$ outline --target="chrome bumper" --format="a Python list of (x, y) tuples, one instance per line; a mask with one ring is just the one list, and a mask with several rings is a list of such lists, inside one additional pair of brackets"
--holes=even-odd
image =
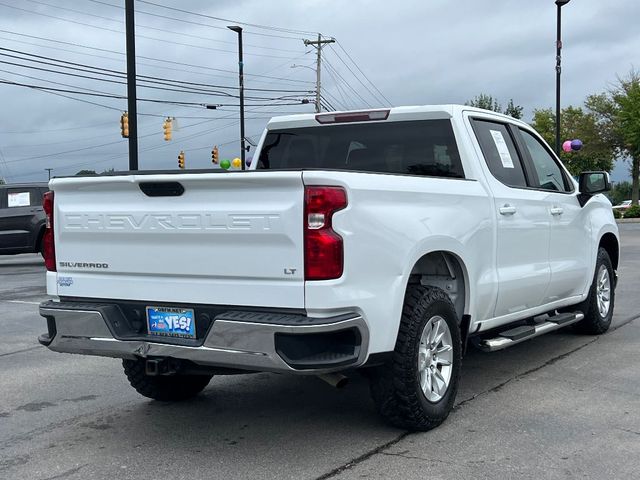
[[(366, 359), (369, 337), (367, 324), (357, 312), (321, 319), (295, 315), (231, 311), (216, 316), (203, 342), (198, 346), (189, 346), (167, 343), (155, 338), (135, 339), (117, 338), (105, 317), (117, 307), (102, 308), (98, 305), (54, 302), (50, 301), (40, 304), (40, 314), (47, 319), (49, 333), (39, 337), (39, 341), (53, 351), (129, 359), (144, 358), (172, 358), (191, 361), (197, 365), (250, 370), (311, 374), (331, 372), (361, 366)], [(307, 365), (294, 364), (276, 349), (276, 334), (305, 335), (339, 333), (348, 330), (357, 331), (358, 344), (349, 356), (320, 355), (319, 362), (311, 362)]]

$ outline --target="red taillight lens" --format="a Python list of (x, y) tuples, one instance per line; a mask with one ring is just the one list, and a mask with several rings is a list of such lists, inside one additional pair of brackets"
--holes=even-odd
[(332, 228), (332, 213), (347, 207), (347, 198), (345, 190), (341, 187), (323, 186), (306, 186), (305, 194), (305, 280), (326, 280), (339, 278), (343, 272), (343, 239)]
[(54, 242), (54, 192), (48, 190), (43, 197), (43, 208), (46, 215), (46, 228), (42, 240), (42, 253), (45, 263), (46, 269), (49, 271), (56, 271), (55, 245)]

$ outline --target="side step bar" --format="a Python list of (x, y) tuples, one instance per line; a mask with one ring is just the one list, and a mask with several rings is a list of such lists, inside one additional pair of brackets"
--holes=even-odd
[(481, 350), (488, 352), (498, 351), (550, 332), (578, 322), (585, 317), (581, 312), (575, 312), (573, 313), (563, 313), (548, 317), (544, 322), (533, 325), (525, 325), (516, 327), (499, 333), (496, 337), (480, 341), (479, 346)]

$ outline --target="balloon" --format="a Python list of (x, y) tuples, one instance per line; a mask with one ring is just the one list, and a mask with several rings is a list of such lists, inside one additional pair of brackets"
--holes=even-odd
[(583, 143), (581, 140), (577, 139), (576, 139), (572, 141), (571, 142), (571, 149), (574, 151), (579, 151), (583, 147)]
[(234, 158), (231, 163), (231, 165), (235, 168), (240, 168), (242, 163), (240, 158)]
[(569, 139), (562, 144), (562, 148), (564, 152), (570, 152), (572, 151), (572, 147), (571, 145), (572, 143)]
[(230, 168), (231, 164), (229, 160), (225, 159), (220, 162), (220, 167), (226, 170)]

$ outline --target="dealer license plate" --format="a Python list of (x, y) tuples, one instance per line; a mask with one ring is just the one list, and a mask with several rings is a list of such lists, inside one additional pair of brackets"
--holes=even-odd
[(194, 309), (167, 307), (146, 307), (148, 331), (150, 335), (185, 338), (196, 338)]

